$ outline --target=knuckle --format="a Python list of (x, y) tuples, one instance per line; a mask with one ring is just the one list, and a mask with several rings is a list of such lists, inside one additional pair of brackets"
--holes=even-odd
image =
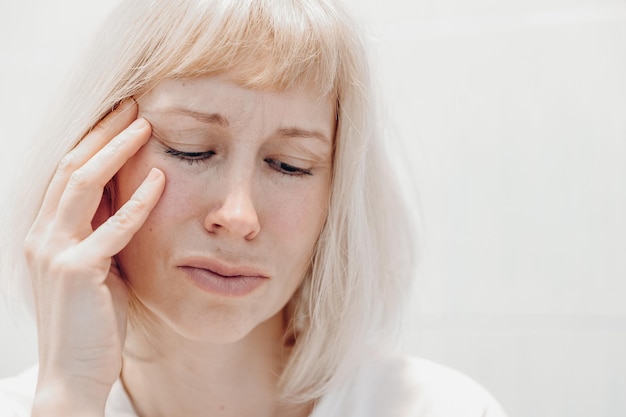
[(72, 152), (70, 152), (64, 156), (59, 163), (57, 169), (57, 174), (65, 174), (74, 171), (79, 168), (78, 163), (77, 156)]
[(116, 155), (123, 147), (127, 140), (127, 134), (124, 132), (121, 133), (108, 142), (105, 148), (104, 147), (105, 151), (112, 155)]
[(143, 195), (139, 195), (129, 201), (128, 208), (129, 213), (136, 214), (138, 214), (146, 210), (148, 205), (144, 198), (143, 199)]
[(77, 267), (77, 263), (75, 259), (70, 255), (65, 254), (61, 254), (57, 256), (50, 260), (48, 269), (52, 277), (71, 276), (75, 274)]
[(107, 221), (113, 228), (118, 229), (126, 229), (132, 224), (133, 216), (129, 212), (124, 210), (117, 213)]
[(49, 244), (49, 237), (46, 227), (43, 228), (36, 223), (31, 228), (22, 243), (22, 250), (28, 263), (33, 263), (46, 257), (46, 250), (54, 246)]
[(120, 229), (132, 229), (135, 224), (140, 217), (142, 212), (146, 209), (147, 205), (143, 200), (139, 200), (133, 199), (123, 206), (123, 208), (117, 212), (114, 216), (109, 219), (110, 224), (114, 227)]
[(36, 243), (37, 241), (32, 235), (28, 235), (25, 239), (23, 243), (23, 252), (28, 262), (32, 262), (37, 256), (39, 249)]
[(49, 262), (49, 270), (51, 275), (53, 276), (57, 276), (61, 274), (62, 272), (66, 270), (66, 263), (63, 258), (59, 258), (58, 257), (53, 259)]
[(88, 186), (90, 182), (90, 178), (84, 170), (79, 169), (73, 172), (70, 177), (67, 186), (70, 189), (82, 189)]

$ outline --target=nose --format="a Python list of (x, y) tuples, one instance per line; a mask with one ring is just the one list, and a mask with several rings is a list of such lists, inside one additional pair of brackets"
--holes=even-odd
[(209, 211), (205, 219), (205, 227), (209, 233), (216, 234), (225, 234), (233, 237), (251, 240), (255, 238), (260, 231), (260, 225), (258, 217), (251, 194), (250, 186), (248, 184), (240, 183), (234, 185), (228, 189), (221, 200), (216, 202), (215, 206)]

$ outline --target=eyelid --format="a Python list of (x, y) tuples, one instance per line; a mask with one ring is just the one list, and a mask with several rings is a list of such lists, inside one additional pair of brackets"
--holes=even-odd
[(311, 168), (303, 168), (287, 163), (281, 161), (277, 159), (267, 157), (269, 158), (264, 158), (264, 162), (268, 163), (272, 168), (285, 175), (292, 176), (305, 176), (313, 175)]
[[(153, 130), (152, 137), (165, 153), (177, 159), (189, 162), (190, 164), (208, 161), (216, 152), (213, 148), (205, 151), (184, 151), (176, 149), (172, 147), (178, 145), (177, 143), (167, 140), (162, 139), (162, 138), (157, 131)], [(187, 146), (186, 144), (180, 143), (181, 146)]]
[[(160, 130), (153, 126), (152, 137), (157, 143), (165, 149), (173, 149), (179, 152), (194, 153), (199, 153), (209, 148), (215, 149), (215, 146), (208, 146), (209, 144), (205, 138), (195, 137), (198, 135), (191, 135), (182, 140), (173, 140), (171, 136), (180, 136), (181, 131), (174, 134), (163, 134)], [(183, 149), (194, 149), (194, 151), (180, 151), (179, 147)]]
[(175, 149), (171, 148), (166, 148), (165, 153), (177, 159), (188, 162), (192, 166), (194, 163), (209, 162), (212, 156), (217, 153), (213, 150), (201, 152), (187, 152), (179, 151)]
[(215, 155), (215, 151), (212, 150), (199, 152), (190, 152), (180, 151), (172, 148), (168, 148), (165, 152), (170, 155), (178, 157), (182, 157), (190, 159), (201, 159), (204, 157)]

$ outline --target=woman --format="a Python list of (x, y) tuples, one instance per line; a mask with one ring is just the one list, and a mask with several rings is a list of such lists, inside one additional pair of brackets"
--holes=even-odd
[(336, 3), (322, 0), (153, 0), (124, 2), (109, 20), (50, 131), (40, 141), (28, 171), (29, 192), (11, 225), (24, 224), (10, 235), (25, 240), (25, 253), (5, 256), (11, 274), (30, 276), (39, 338), (39, 367), (0, 384), (2, 415), (125, 416), (499, 416), (499, 407), (481, 388), (458, 374), (429, 363), (391, 353), (410, 283), (412, 249), (408, 224), (377, 127), (364, 49), (352, 22)]

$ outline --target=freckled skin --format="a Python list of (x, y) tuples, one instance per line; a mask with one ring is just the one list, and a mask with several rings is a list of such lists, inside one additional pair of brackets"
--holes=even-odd
[[(329, 97), (320, 99), (312, 88), (275, 92), (245, 89), (223, 77), (165, 81), (139, 99), (139, 116), (147, 119), (153, 127), (153, 137), (118, 173), (115, 180), (117, 208), (127, 200), (153, 166), (162, 169), (166, 178), (165, 192), (144, 225), (118, 257), (122, 269), (137, 298), (171, 330), (187, 339), (216, 343), (228, 343), (242, 339), (261, 324), (282, 321), (279, 313), (301, 283), (326, 215), (332, 169), (332, 143), (335, 127), (334, 105)], [(243, 297), (226, 297), (199, 290), (178, 267), (183, 260), (193, 256), (213, 258), (232, 266), (243, 266), (262, 270), (269, 278), (265, 284)], [(219, 113), (229, 123), (225, 126), (168, 110), (181, 107), (205, 114)], [(294, 127), (320, 133), (329, 140), (311, 137), (286, 137), (276, 134), (282, 129)], [(168, 148), (187, 153), (215, 152), (206, 160), (184, 160), (168, 152)], [(307, 172), (291, 175), (294, 167)]]

